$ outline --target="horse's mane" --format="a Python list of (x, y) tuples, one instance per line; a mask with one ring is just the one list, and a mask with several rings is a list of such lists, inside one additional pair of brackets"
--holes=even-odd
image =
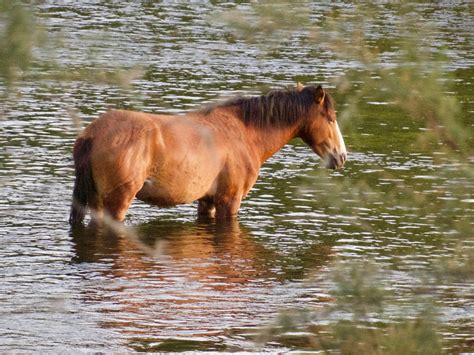
[[(236, 97), (220, 103), (205, 107), (203, 111), (206, 115), (217, 108), (237, 107), (240, 112), (240, 118), (246, 125), (260, 127), (276, 126), (281, 127), (290, 126), (300, 119), (305, 118), (309, 115), (311, 109), (315, 103), (315, 95), (318, 88), (314, 86), (307, 86), (300, 90), (296, 89), (288, 90), (274, 90), (264, 95), (252, 97)], [(333, 101), (329, 94), (326, 93), (324, 101), (324, 108), (326, 111), (333, 108)]]

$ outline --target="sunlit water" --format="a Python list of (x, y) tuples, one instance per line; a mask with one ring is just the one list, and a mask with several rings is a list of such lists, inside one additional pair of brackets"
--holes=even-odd
[[(228, 31), (208, 22), (216, 9), (227, 9), (232, 5), (193, 4), (100, 5), (93, 2), (58, 6), (45, 1), (38, 7), (39, 17), (53, 40), (61, 44), (61, 49), (51, 50), (59, 63), (68, 66), (72, 72), (95, 65), (109, 69), (139, 66), (145, 73), (126, 90), (113, 85), (49, 79), (27, 81), (7, 100), (1, 100), (0, 171), (0, 351), (82, 350), (89, 351), (174, 350), (255, 350), (254, 337), (259, 328), (270, 324), (278, 312), (287, 308), (321, 307), (331, 301), (328, 277), (334, 261), (372, 260), (387, 271), (387, 286), (396, 289), (401, 301), (419, 282), (412, 271), (429, 269), (430, 260), (453, 248), (455, 243), (444, 235), (436, 221), (443, 218), (434, 212), (407, 211), (404, 206), (386, 208), (383, 193), (360, 208), (353, 195), (335, 186), (343, 179), (366, 180), (389, 197), (390, 188), (403, 181), (415, 185), (419, 194), (442, 191), (454, 183), (473, 188), (473, 182), (439, 177), (434, 154), (418, 151), (412, 144), (419, 125), (390, 111), (390, 105), (366, 98), (364, 114), (370, 124), (353, 129), (344, 135), (350, 152), (348, 166), (342, 171), (326, 173), (310, 150), (298, 140), (287, 146), (262, 167), (260, 180), (242, 206), (238, 222), (221, 225), (196, 220), (196, 204), (163, 210), (136, 201), (130, 210), (125, 223), (135, 229), (126, 234), (97, 233), (87, 229), (72, 232), (67, 223), (73, 179), (71, 149), (77, 131), (72, 116), (89, 121), (108, 108), (121, 107), (154, 112), (181, 112), (202, 103), (237, 92), (258, 93), (262, 87), (284, 88), (298, 80), (331, 86), (330, 81), (357, 63), (332, 60), (324, 50), (318, 55), (306, 48), (299, 35), (270, 53), (235, 39), (228, 41)], [(458, 76), (457, 87), (467, 121), (472, 122), (473, 102), (472, 68), (474, 61), (470, 23), (444, 6), (434, 9), (428, 6), (419, 8), (430, 19), (446, 26), (446, 32), (433, 33), (433, 47), (448, 47), (451, 61), (448, 69)], [(443, 301), (441, 318), (446, 322), (445, 336), (465, 345), (472, 343), (474, 296), (471, 284), (455, 283), (435, 289)], [(452, 199), (461, 217), (472, 216), (474, 196), (439, 196)], [(374, 39), (387, 35), (398, 18), (387, 8), (385, 25), (372, 30)], [(314, 6), (312, 18), (317, 21), (325, 7)], [(288, 348), (286, 344), (266, 344), (265, 350)], [(38, 77), (51, 75), (38, 69)]]

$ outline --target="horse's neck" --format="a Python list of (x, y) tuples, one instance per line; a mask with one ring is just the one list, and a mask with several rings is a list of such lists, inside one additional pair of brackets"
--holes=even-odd
[(252, 142), (254, 146), (253, 149), (257, 151), (257, 155), (259, 156), (261, 164), (262, 164), (277, 152), (292, 139), (296, 137), (298, 131), (297, 127), (289, 127), (287, 128), (258, 128), (252, 129), (252, 132), (250, 134), (252, 138)]
[[(203, 116), (198, 116), (201, 121), (203, 119), (215, 125), (220, 125), (224, 130), (232, 132), (240, 131), (244, 129), (246, 137), (255, 158), (262, 164), (279, 150), (292, 139), (296, 137), (301, 127), (301, 120), (296, 121), (293, 126), (276, 128), (276, 127), (262, 127), (245, 126), (237, 117), (239, 114), (238, 109), (225, 107), (223, 108), (217, 107), (211, 113)], [(231, 117), (236, 120), (230, 119)]]

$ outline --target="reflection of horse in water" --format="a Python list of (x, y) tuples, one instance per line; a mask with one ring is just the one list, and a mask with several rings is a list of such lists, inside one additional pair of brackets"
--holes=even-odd
[(265, 268), (265, 262), (274, 258), (269, 256), (270, 251), (266, 250), (258, 243), (235, 221), (216, 223), (189, 223), (163, 222), (155, 221), (133, 229), (125, 227), (115, 232), (109, 229), (87, 228), (74, 229), (72, 236), (75, 243), (76, 253), (74, 261), (79, 262), (91, 262), (113, 259), (115, 264), (110, 271), (113, 276), (120, 276), (123, 270), (134, 270), (138, 274), (149, 272), (159, 278), (159, 272), (160, 268), (168, 269), (174, 263), (179, 269), (186, 270), (189, 277), (205, 280), (209, 277), (217, 277), (231, 284), (245, 282), (257, 276), (269, 276), (269, 268)]
[[(81, 270), (81, 300), (100, 313), (100, 326), (114, 329), (129, 341), (143, 337), (154, 343), (160, 343), (167, 338), (206, 339), (218, 339), (222, 336), (227, 336), (226, 330), (253, 327), (262, 322), (268, 321), (280, 307), (284, 307), (294, 301), (292, 297), (307, 291), (303, 285), (299, 291), (294, 280), (303, 278), (305, 272), (327, 263), (330, 256), (331, 245), (298, 246), (298, 255), (289, 257), (268, 246), (264, 240), (259, 241), (235, 220), (228, 223), (188, 223), (157, 221), (137, 227), (134, 232), (112, 233), (106, 230), (95, 230), (86, 227), (73, 229), (72, 233), (75, 255), (73, 262), (86, 264)], [(295, 272), (295, 268), (300, 268), (303, 272)], [(301, 259), (301, 265), (293, 265)]]
[(87, 208), (91, 209), (93, 220), (101, 221), (105, 211), (113, 220), (122, 221), (134, 197), (146, 202), (164, 207), (199, 201), (198, 214), (205, 216), (215, 215), (218, 220), (227, 220), (236, 215), (242, 200), (256, 182), (261, 165), (293, 138), (300, 137), (324, 160), (329, 168), (343, 167), (346, 157), (346, 149), (337, 122), (332, 98), (320, 87), (298, 85), (296, 89), (287, 91), (277, 90), (261, 97), (239, 98), (179, 116), (159, 115), (119, 110), (107, 112), (91, 123), (79, 136), (74, 147), (74, 159), (76, 176), (70, 221), (72, 225), (81, 224)]
[[(114, 232), (109, 229), (85, 227), (73, 229), (72, 234), (75, 250), (74, 262), (99, 262), (103, 260), (114, 261), (114, 265), (109, 271), (112, 275), (119, 276), (123, 270), (135, 270), (138, 274), (149, 271), (159, 278), (158, 270), (164, 265), (178, 264), (181, 269), (188, 269), (190, 274), (199, 279), (206, 279), (216, 277), (231, 284), (235, 282), (243, 282), (260, 277), (283, 281), (287, 278), (296, 279), (305, 277), (305, 271), (317, 268), (327, 262), (330, 255), (332, 244), (325, 243), (309, 245), (304, 248), (298, 247), (297, 255), (287, 259), (275, 249), (267, 246), (265, 242), (256, 240), (236, 219), (228, 222), (212, 223), (198, 221), (194, 223), (155, 221), (131, 229), (123, 226), (121, 230)], [(287, 266), (290, 261), (299, 265), (291, 265), (292, 271), (287, 274)]]

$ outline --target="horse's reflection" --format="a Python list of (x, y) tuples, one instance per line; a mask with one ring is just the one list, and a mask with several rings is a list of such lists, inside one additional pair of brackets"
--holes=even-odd
[(242, 283), (257, 277), (266, 277), (280, 282), (304, 278), (308, 271), (316, 271), (331, 259), (333, 241), (303, 245), (292, 255), (284, 255), (285, 249), (281, 252), (267, 243), (255, 239), (237, 220), (216, 223), (215, 221), (199, 220), (194, 222), (154, 221), (133, 228), (117, 224), (117, 228), (107, 229), (99, 229), (92, 227), (80, 227), (72, 230), (71, 235), (75, 251), (73, 262), (103, 262), (112, 263), (109, 273), (117, 277), (124, 275), (129, 277), (142, 275), (148, 271), (157, 277), (162, 267), (170, 268), (174, 265), (182, 271), (188, 269), (190, 277), (207, 279), (218, 278), (222, 281)]
[(243, 283), (257, 276), (271, 277), (272, 271), (269, 262), (276, 259), (276, 254), (254, 240), (247, 230), (236, 221), (222, 222), (218, 223), (200, 220), (192, 223), (154, 221), (134, 228), (122, 227), (114, 229), (81, 228), (73, 230), (72, 235), (75, 251), (74, 262), (112, 262), (113, 266), (109, 271), (115, 276), (138, 277), (148, 271), (159, 278), (160, 267), (174, 265), (182, 271), (188, 269), (187, 277), (203, 279), (221, 279), (214, 285), (220, 285), (224, 282), (237, 283)]
[[(132, 342), (145, 336), (151, 342), (161, 342), (170, 337), (184, 337), (188, 339), (195, 336), (202, 340), (203, 334), (212, 334), (214, 339), (219, 335), (225, 336), (226, 329), (240, 329), (270, 319), (279, 309), (294, 305), (295, 299), (300, 300), (311, 296), (304, 284), (294, 279), (302, 279), (308, 270), (317, 270), (330, 259), (331, 244), (310, 244), (303, 247), (294, 255), (287, 256), (277, 247), (254, 236), (236, 221), (226, 223), (204, 222), (189, 223), (175, 222), (152, 222), (133, 228), (118, 228), (114, 231), (87, 229), (75, 229), (71, 235), (75, 251), (74, 263), (85, 264), (83, 278), (80, 285), (81, 300), (87, 305), (92, 304), (100, 315), (100, 326), (114, 329)], [(295, 268), (305, 272), (295, 273)]]

